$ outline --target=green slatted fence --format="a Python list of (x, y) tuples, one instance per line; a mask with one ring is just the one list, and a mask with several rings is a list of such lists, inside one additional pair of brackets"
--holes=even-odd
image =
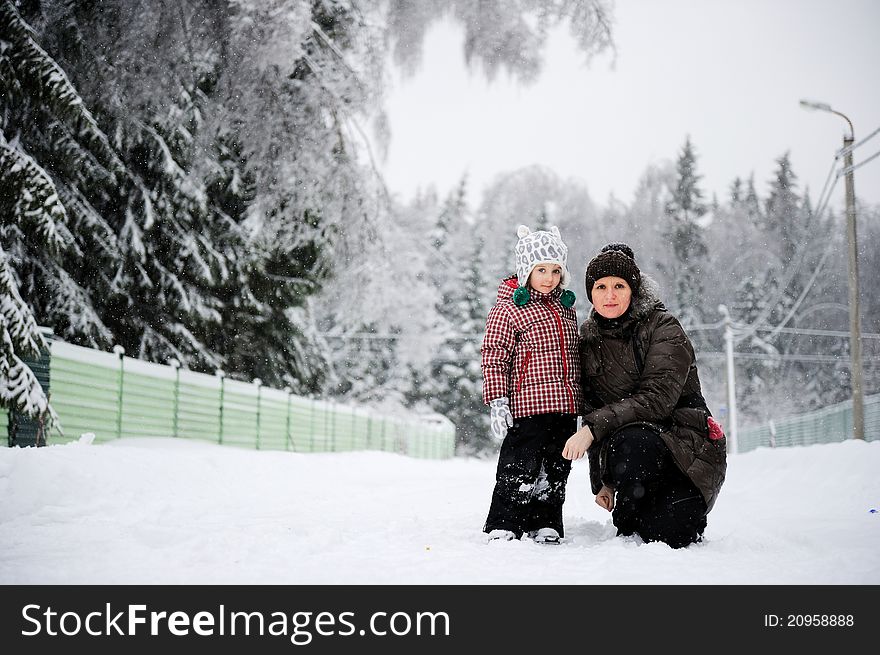
[[(848, 400), (810, 413), (780, 419), (766, 424), (741, 428), (737, 436), (738, 452), (745, 452), (760, 447), (780, 447), (798, 445), (806, 445), (844, 441), (852, 438), (853, 431), (852, 410), (852, 401)], [(865, 441), (880, 440), (880, 394), (864, 397)]]
[[(93, 432), (98, 443), (126, 437), (171, 437), (202, 440), (248, 448), (309, 452), (383, 450), (421, 458), (443, 459), (453, 456), (455, 427), (443, 416), (412, 413), (404, 416), (382, 414), (368, 408), (303, 397), (256, 383), (247, 383), (217, 375), (199, 374), (180, 368), (141, 361), (124, 356), (120, 349), (111, 354), (54, 340), (51, 345), (51, 403), (59, 417), (64, 433), (51, 432), (48, 443), (63, 443), (78, 439), (82, 433)], [(7, 412), (0, 412), (0, 429), (8, 423)]]

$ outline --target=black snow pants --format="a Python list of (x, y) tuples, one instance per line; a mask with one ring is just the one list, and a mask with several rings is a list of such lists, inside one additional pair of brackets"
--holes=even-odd
[(619, 535), (637, 534), (646, 542), (661, 541), (674, 548), (681, 548), (700, 540), (706, 525), (707, 506), (700, 492), (690, 479), (677, 466), (669, 450), (655, 429), (648, 426), (635, 424), (626, 426), (613, 435), (607, 449), (603, 483), (616, 489), (616, 498), (612, 518)]
[(572, 463), (561, 456), (566, 440), (577, 430), (577, 416), (570, 414), (551, 413), (518, 418), (508, 432), (501, 446), (496, 475), (496, 482), (484, 531), (488, 533), (495, 529), (511, 530), (519, 538), (525, 533), (547, 527), (556, 529), (560, 536), (564, 536), (562, 514), (566, 485)]

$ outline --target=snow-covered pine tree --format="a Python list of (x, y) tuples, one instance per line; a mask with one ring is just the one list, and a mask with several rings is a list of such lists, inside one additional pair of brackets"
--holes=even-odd
[[(53, 187), (52, 196), (60, 209), (55, 217), (56, 231), (65, 247), (53, 249), (10, 228), (6, 231), (4, 246), (28, 304), (41, 324), (51, 326), (55, 334), (91, 345), (108, 345), (112, 340), (111, 332), (103, 322), (96, 304), (97, 299), (105, 296), (114, 264), (117, 260), (115, 234), (94, 203), (109, 197), (125, 176), (125, 168), (97, 121), (61, 66), (39, 43), (37, 34), (9, 0), (2, 0), (0, 6), (0, 120), (7, 156), (24, 157), (30, 163), (21, 170), (40, 171), (40, 177)], [(5, 173), (0, 179), (0, 184), (15, 184)]]
[[(708, 230), (709, 243), (716, 248), (712, 254), (719, 259), (713, 268), (722, 272), (727, 271), (726, 279), (718, 281), (725, 290), (722, 302), (730, 308), (734, 322), (747, 327), (763, 322), (772, 309), (768, 305), (777, 289), (779, 265), (779, 254), (768, 247), (760, 200), (751, 175), (744, 185), (732, 185), (728, 205), (724, 207)], [(778, 345), (763, 339), (766, 332), (753, 332), (735, 344), (736, 352), (744, 355), (736, 359), (737, 393), (742, 421), (763, 421), (772, 416), (772, 404), (777, 401), (769, 401), (782, 364)], [(729, 243), (737, 243), (737, 248), (730, 248)]]
[(132, 171), (123, 209), (114, 215), (123, 260), (104, 308), (105, 322), (112, 327), (117, 340), (132, 356), (162, 363), (174, 357), (186, 367), (205, 370), (223, 366), (222, 360), (199, 338), (208, 325), (221, 322), (220, 303), (214, 291), (228, 271), (225, 256), (214, 247), (216, 227), (202, 181), (193, 174), (192, 138), (198, 127), (196, 118), (200, 112), (197, 89), (184, 89), (179, 97), (164, 109), (156, 106), (148, 122), (137, 121), (116, 127), (124, 157)]
[[(845, 333), (849, 330), (847, 303), (838, 301), (841, 290), (847, 288), (848, 266), (845, 254), (845, 229), (836, 222), (834, 215), (818, 215), (813, 208), (808, 189), (805, 189), (801, 200), (796, 209), (795, 232), (798, 236), (794, 258), (795, 264), (789, 267), (792, 274), (787, 296), (791, 298), (790, 305), (780, 323), (789, 328), (806, 328), (836, 330)], [(833, 362), (792, 360), (784, 367), (782, 374), (787, 379), (794, 380), (799, 391), (794, 396), (798, 411), (809, 411), (851, 397), (848, 338), (792, 334), (785, 333), (777, 337), (781, 347), (788, 355), (821, 358), (833, 356)]]
[(804, 213), (801, 200), (796, 191), (796, 178), (786, 154), (776, 160), (778, 166), (769, 185), (769, 192), (761, 212), (755, 215), (754, 205), (760, 203), (750, 190), (743, 205), (743, 210), (760, 218), (755, 225), (752, 248), (748, 250), (755, 261), (751, 262), (755, 272), (753, 282), (762, 295), (760, 311), (754, 313), (754, 320), (765, 325), (776, 325), (783, 321), (792, 309), (810, 273), (807, 262), (818, 263), (817, 257), (812, 253), (814, 246), (806, 231), (812, 218)]
[[(713, 255), (719, 258), (717, 269), (728, 271), (729, 277), (722, 286), (727, 297), (720, 301), (731, 308), (733, 320), (745, 324), (753, 324), (761, 315), (769, 312), (766, 303), (770, 297), (769, 290), (776, 288), (773, 279), (777, 278), (781, 262), (778, 252), (769, 248), (760, 207), (761, 202), (754, 185), (754, 178), (752, 174), (744, 185), (738, 177), (731, 187), (728, 205), (719, 215), (720, 220), (716, 221), (710, 226), (708, 235), (714, 248)], [(736, 243), (738, 248), (729, 248), (729, 243)]]
[[(712, 220), (705, 226), (704, 235), (711, 265), (704, 272), (704, 321), (709, 322), (720, 319), (717, 309), (720, 304), (730, 307), (734, 300), (733, 290), (739, 285), (744, 276), (752, 276), (749, 258), (753, 251), (751, 235), (755, 232), (748, 215), (745, 205), (746, 188), (742, 178), (738, 177), (729, 185), (727, 201), (716, 206), (712, 212)], [(704, 333), (704, 345), (714, 351), (724, 351), (723, 333), (718, 330)], [(734, 243), (738, 247), (729, 247)]]
[[(226, 76), (221, 78), (220, 91), (225, 104), (218, 118), (231, 112), (238, 118), (237, 134), (257, 191), (242, 223), (246, 236), (246, 275), (249, 293), (243, 305), (254, 308), (240, 313), (226, 326), (235, 340), (231, 356), (270, 384), (280, 381), (302, 391), (317, 392), (339, 379), (328, 372), (335, 349), (321, 339), (316, 328), (333, 329), (335, 309), (326, 305), (340, 301), (321, 292), (332, 276), (347, 275), (340, 269), (360, 258), (360, 246), (375, 230), (374, 223), (384, 204), (374, 172), (362, 166), (358, 157), (363, 143), (359, 120), (375, 106), (381, 87), (378, 82), (382, 65), (381, 22), (376, 19), (374, 7), (360, 1), (299, 3), (287, 0), (285, 21), (277, 22), (278, 9), (255, 4), (245, 5), (226, 17), (230, 25)], [(358, 325), (357, 331), (371, 321), (358, 321)], [(314, 306), (320, 315), (310, 315)]]
[[(0, 294), (2, 298), (2, 362), (0, 366), (0, 402), (39, 419), (45, 428), (56, 419), (32, 371), (22, 363), (22, 357), (36, 356), (47, 346), (36, 326), (38, 320), (62, 334), (79, 333), (86, 339), (101, 341), (110, 335), (92, 305), (90, 293), (70, 271), (86, 254), (89, 245), (113, 243), (108, 224), (93, 209), (81, 188), (93, 187), (101, 191), (118, 183), (125, 170), (106, 136), (61, 67), (38, 43), (37, 34), (9, 0), (0, 1), (0, 131)], [(112, 259), (109, 248), (102, 253)]]
[(662, 219), (667, 202), (670, 196), (670, 189), (674, 187), (676, 172), (671, 162), (648, 165), (638, 180), (633, 199), (628, 205), (615, 198), (610, 198), (599, 231), (602, 238), (594, 243), (589, 254), (590, 258), (607, 242), (626, 242), (633, 248), (639, 268), (655, 279), (660, 285), (661, 297), (670, 305), (673, 299), (669, 297), (674, 287), (674, 279), (667, 276), (667, 261), (671, 255), (668, 249), (659, 246), (665, 242), (666, 223)]
[(731, 207), (739, 206), (743, 201), (745, 193), (744, 194), (743, 182), (740, 177), (736, 177), (730, 185), (728, 191), (729, 199), (729, 203)]
[[(329, 371), (325, 388), (331, 393), (347, 398), (366, 399), (391, 411), (406, 406), (428, 410), (430, 406), (417, 391), (418, 381), (426, 376), (430, 359), (443, 339), (442, 321), (434, 310), (437, 297), (435, 272), (437, 268), (432, 240), (440, 235), (432, 234), (441, 209), (436, 193), (431, 187), (404, 206), (394, 204), (389, 211), (379, 211), (370, 230), (349, 234), (351, 256), (337, 257), (334, 263), (334, 274), (314, 301), (321, 306), (321, 327), (326, 336)], [(371, 367), (391, 370), (391, 377), (381, 376), (381, 387), (372, 387)]]
[(0, 407), (21, 411), (28, 416), (52, 423), (57, 419), (35, 375), (23, 360), (36, 357), (48, 347), (37, 326), (30, 308), (21, 297), (18, 284), (3, 246), (12, 232), (17, 233), (13, 238), (20, 238), (29, 231), (32, 239), (50, 251), (56, 251), (63, 247), (63, 242), (58, 236), (56, 218), (62, 218), (64, 212), (49, 178), (25, 153), (16, 152), (5, 143), (0, 133), (0, 236)]
[(457, 321), (457, 335), (451, 335), (443, 349), (447, 355), (444, 362), (442, 356), (435, 361), (435, 373), (446, 381), (446, 387), (438, 398), (438, 412), (444, 406), (443, 412), (456, 426), (457, 454), (466, 455), (483, 453), (493, 450), (495, 445), (490, 436), (487, 409), (482, 401), (482, 379), (480, 346), (488, 309), (484, 300), (488, 283), (483, 274), (484, 264), (482, 259), (483, 245), (482, 238), (473, 238), (470, 244), (470, 264), (462, 271), (461, 294), (449, 308), (448, 318)]
[(670, 190), (670, 197), (665, 206), (665, 236), (670, 258), (666, 260), (667, 273), (675, 285), (671, 306), (686, 327), (702, 322), (704, 295), (703, 279), (708, 262), (708, 253), (700, 220), (707, 210), (699, 184), (701, 177), (697, 172), (695, 151), (688, 136), (677, 159), (675, 184)]
[(743, 201), (745, 209), (754, 227), (758, 226), (764, 221), (760, 201), (755, 185), (753, 172), (749, 178), (746, 186), (745, 197)]
[[(179, 96), (163, 106), (155, 96), (137, 106), (127, 94), (128, 85), (119, 75), (122, 51), (137, 58), (143, 35), (155, 37), (145, 62), (175, 55), (172, 49), (156, 48), (157, 24), (173, 25), (165, 13), (146, 10), (133, 21), (130, 9), (108, 2), (100, 12), (70, 3), (48, 2), (30, 7), (33, 19), (64, 67), (37, 44), (37, 34), (20, 17), (12, 32), (11, 60), (24, 60), (24, 74), (43, 83), (30, 94), (30, 102), (18, 108), (19, 137), (48, 168), (71, 217), (69, 254), (54, 268), (36, 253), (27, 257), (29, 294), (40, 320), (71, 341), (106, 347), (113, 342), (122, 343), (130, 353), (161, 360), (173, 355), (185, 363), (210, 357), (194, 337), (194, 315), (212, 315), (202, 290), (213, 253), (204, 220), (194, 221), (194, 215), (206, 216), (202, 190), (186, 169), (192, 154), (187, 145), (196, 129), (198, 109), (187, 95), (198, 90), (179, 84)], [(69, 78), (84, 80), (91, 97), (80, 96)]]
[(456, 426), (456, 452), (463, 456), (488, 451), (492, 444), (482, 398), (482, 379), (479, 348), (488, 308), (485, 303), (487, 292), (483, 270), (484, 242), (474, 231), (466, 199), (466, 180), (462, 180), (442, 205), (430, 238), (434, 249), (433, 268), (436, 292), (436, 310), (444, 337), (428, 366), (427, 375), (415, 377), (414, 391), (434, 410), (450, 419)]
[(807, 360), (814, 355), (825, 356), (841, 346), (840, 342), (818, 337), (807, 338), (787, 332), (788, 328), (811, 327), (834, 329), (831, 324), (823, 324), (826, 319), (840, 313), (821, 300), (834, 293), (830, 269), (821, 270), (826, 252), (833, 242), (833, 236), (823, 228), (823, 221), (814, 215), (807, 195), (801, 200), (795, 192), (795, 176), (786, 155), (777, 160), (778, 164), (763, 211), (750, 183), (746, 197), (730, 205), (730, 210), (743, 226), (737, 240), (739, 253), (733, 266), (739, 273), (739, 284), (729, 286), (735, 289), (731, 305), (735, 321), (745, 325), (747, 330), (737, 346), (737, 351), (745, 354), (738, 366), (741, 393), (749, 400), (743, 417), (764, 420), (778, 414), (784, 408), (790, 412), (805, 411), (824, 404), (818, 397), (829, 397), (828, 390), (840, 386), (832, 367)]
[(63, 222), (66, 216), (51, 180), (44, 170), (25, 153), (8, 144), (0, 131), (0, 407), (19, 410), (28, 416), (51, 423), (58, 419), (33, 372), (22, 359), (37, 357), (47, 346), (30, 309), (21, 296), (18, 283), (6, 249), (9, 243), (20, 244), (26, 241), (51, 253), (57, 253), (65, 247)]
[(771, 181), (769, 193), (765, 203), (764, 219), (768, 238), (773, 240), (773, 244), (782, 256), (782, 260), (786, 266), (792, 265), (800, 240), (802, 228), (801, 200), (797, 192), (797, 177), (792, 169), (789, 153), (787, 152), (776, 160), (777, 166)]

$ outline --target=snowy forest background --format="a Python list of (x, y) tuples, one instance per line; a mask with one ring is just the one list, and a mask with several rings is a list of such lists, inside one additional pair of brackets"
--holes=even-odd
[[(606, 0), (310, 0), (136, 2), (132, 0), (0, 0), (0, 403), (45, 416), (48, 403), (25, 360), (44, 346), (37, 326), (48, 326), (60, 340), (106, 350), (119, 343), (132, 356), (165, 364), (173, 357), (192, 370), (215, 371), (316, 397), (435, 410), (456, 423), (459, 454), (480, 454), (493, 449), (481, 396), (479, 342), (500, 278), (511, 271), (516, 225), (558, 226), (568, 246), (580, 320), (588, 314), (582, 268), (600, 246), (615, 239), (630, 243), (642, 270), (659, 280), (667, 306), (681, 318), (696, 345), (706, 395), (713, 410), (726, 403), (720, 304), (726, 305), (737, 328), (738, 407), (741, 425), (816, 408), (850, 398), (845, 220), (821, 191), (801, 188), (787, 152), (780, 152), (771, 180), (744, 172), (720, 195), (701, 187), (699, 148), (686, 134), (667, 164), (646, 167), (633, 198), (598, 204), (586, 185), (537, 166), (507, 172), (475, 198), (466, 178), (448, 198), (428, 189), (404, 205), (385, 189), (368, 132), (388, 140), (381, 107), (391, 67), (417, 70), (422, 40), (431, 23), (449, 15), (464, 25), (466, 61), (489, 79), (503, 69), (527, 84), (538, 75), (548, 28), (567, 23), (586, 58), (612, 47), (613, 4)], [(880, 207), (858, 204), (863, 334), (880, 334), (880, 248)], [(880, 390), (878, 339), (864, 339), (866, 394)]]

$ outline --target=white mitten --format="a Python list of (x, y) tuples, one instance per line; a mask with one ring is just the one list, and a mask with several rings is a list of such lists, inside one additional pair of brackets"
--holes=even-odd
[(508, 430), (513, 424), (513, 418), (509, 406), (509, 402), (507, 397), (500, 397), (490, 401), (490, 410), (491, 430), (494, 438), (500, 441), (504, 439)]

